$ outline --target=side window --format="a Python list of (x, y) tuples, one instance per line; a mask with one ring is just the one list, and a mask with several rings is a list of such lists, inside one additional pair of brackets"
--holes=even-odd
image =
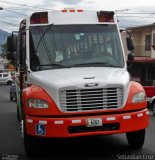
[(147, 51), (151, 50), (151, 35), (146, 35), (145, 38), (145, 50)]
[(2, 76), (2, 74), (0, 74), (0, 79)]
[(3, 74), (3, 77), (8, 77), (8, 74)]

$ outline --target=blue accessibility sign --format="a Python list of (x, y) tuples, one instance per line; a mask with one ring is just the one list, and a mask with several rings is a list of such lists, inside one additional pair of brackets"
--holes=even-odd
[(45, 125), (41, 124), (36, 124), (36, 134), (39, 135), (45, 135), (46, 133)]

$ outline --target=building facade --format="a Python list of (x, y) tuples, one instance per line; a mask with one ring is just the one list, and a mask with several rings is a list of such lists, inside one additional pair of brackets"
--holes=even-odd
[(135, 59), (133, 64), (131, 68), (129, 68), (129, 71), (133, 79), (135, 79), (141, 83), (145, 86), (155, 86), (155, 23), (152, 24), (134, 27), (131, 27), (127, 29), (132, 31), (133, 42), (134, 44), (134, 49)]

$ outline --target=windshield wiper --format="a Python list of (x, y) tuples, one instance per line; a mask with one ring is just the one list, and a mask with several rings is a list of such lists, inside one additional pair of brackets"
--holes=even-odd
[(106, 62), (95, 62), (91, 63), (83, 63), (75, 64), (69, 67), (73, 67), (86, 66), (97, 66), (101, 67), (99, 66), (110, 67), (116, 67), (116, 66)]
[(41, 42), (44, 38), (45, 34), (47, 33), (50, 28), (51, 30), (51, 27), (55, 24), (50, 24), (49, 26), (44, 32), (41, 37), (36, 46), (36, 50), (35, 48), (36, 54), (38, 49), (38, 48)]

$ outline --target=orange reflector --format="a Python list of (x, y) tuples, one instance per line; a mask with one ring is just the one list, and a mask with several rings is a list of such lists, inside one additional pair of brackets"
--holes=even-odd
[(97, 12), (98, 20), (100, 22), (114, 22), (114, 12), (110, 11), (99, 11), (101, 12)]
[(30, 24), (43, 24), (48, 23), (48, 13), (46, 12), (39, 12), (32, 14), (32, 15), (30, 19)]

